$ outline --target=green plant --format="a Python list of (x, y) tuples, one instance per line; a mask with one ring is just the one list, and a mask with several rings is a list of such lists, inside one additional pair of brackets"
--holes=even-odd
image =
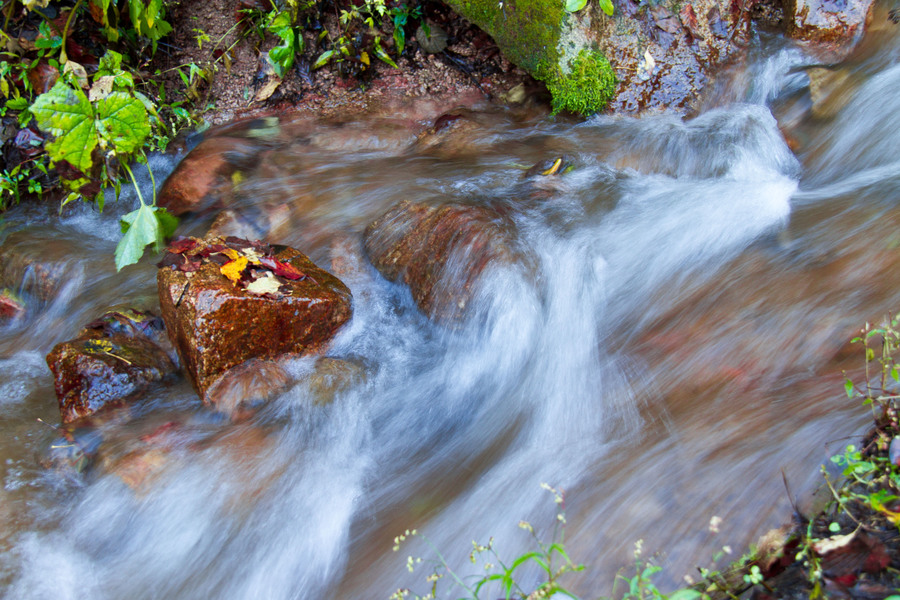
[[(577, 12), (583, 9), (587, 4), (587, 0), (566, 0), (566, 10), (569, 12)], [(598, 5), (607, 15), (612, 16), (614, 12), (614, 7), (611, 0), (598, 0)]]
[[(550, 598), (559, 595), (578, 598), (560, 584), (560, 580), (565, 574), (583, 570), (583, 566), (572, 562), (564, 548), (565, 520), (564, 493), (543, 483), (543, 488), (553, 493), (558, 510), (551, 543), (543, 542), (536, 534), (530, 522), (520, 521), (519, 526), (530, 533), (535, 543), (536, 549), (522, 554), (509, 563), (502, 560), (493, 548), (493, 537), (485, 546), (473, 541), (473, 548), (469, 556), (471, 563), (476, 564), (485, 556), (483, 567), (486, 574), (464, 577), (453, 570), (443, 556), (426, 537), (415, 530), (408, 530), (394, 540), (394, 551), (398, 551), (402, 543), (410, 537), (418, 537), (424, 540), (436, 554), (438, 560), (426, 580), (432, 587), (423, 597), (405, 588), (399, 589), (390, 597), (395, 600), (401, 600), (410, 596), (419, 600), (438, 598), (439, 584), (446, 576), (465, 593), (463, 597), (472, 600), (494, 597), (493, 586), (499, 586), (505, 600)], [(525, 589), (516, 578), (516, 571), (527, 564), (538, 565), (543, 575), (543, 581), (532, 589)], [(411, 573), (422, 559), (408, 556), (407, 566)]]
[[(112, 186), (118, 195), (120, 187), (119, 166), (135, 181), (128, 163), (132, 160), (145, 161), (143, 149), (151, 131), (150, 115), (156, 112), (152, 102), (135, 89), (132, 75), (121, 70), (121, 54), (110, 51), (103, 57), (87, 95), (80, 86), (80, 82), (73, 78), (62, 78), (47, 92), (37, 97), (29, 108), (41, 129), (56, 138), (44, 145), (50, 160), (60, 175), (60, 179), (71, 191), (65, 202), (85, 196), (97, 203), (101, 210), (103, 206), (102, 188)], [(137, 261), (146, 245), (153, 244), (160, 246), (162, 238), (173, 229), (173, 218), (163, 209), (155, 206), (155, 189), (153, 204), (147, 205), (136, 185), (141, 208), (123, 217), (123, 237), (116, 249), (116, 265), (118, 269)]]
[[(882, 326), (873, 327), (867, 322), (858, 336), (852, 339), (850, 343), (860, 343), (864, 345), (865, 359), (865, 382), (863, 386), (856, 386), (850, 378), (845, 375), (845, 391), (850, 399), (861, 396), (863, 405), (871, 406), (875, 418), (897, 424), (897, 401), (900, 397), (897, 392), (900, 381), (900, 370), (894, 358), (894, 354), (900, 345), (900, 333), (897, 329), (900, 324), (900, 319), (888, 317)], [(876, 408), (881, 408), (881, 416), (875, 413)], [(877, 363), (877, 374), (872, 371)]]
[(613, 589), (613, 598), (617, 598), (617, 587), (620, 582), (625, 582), (627, 589), (622, 596), (622, 600), (709, 600), (708, 595), (691, 588), (683, 588), (670, 594), (666, 594), (659, 590), (651, 579), (663, 569), (651, 560), (643, 558), (643, 540), (639, 540), (635, 543), (634, 556), (634, 575), (628, 578), (620, 572), (617, 576)]

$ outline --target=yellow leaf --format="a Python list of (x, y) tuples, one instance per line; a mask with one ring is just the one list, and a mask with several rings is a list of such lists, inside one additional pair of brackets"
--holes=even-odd
[(368, 54), (364, 51), (362, 51), (360, 55), (360, 61), (367, 66), (371, 65), (370, 64), (370, 60)]
[(234, 249), (230, 248), (226, 248), (221, 252), (233, 261), (239, 259), (242, 255)]
[(244, 270), (248, 266), (248, 261), (246, 257), (240, 256), (240, 257), (227, 263), (220, 268), (221, 273), (234, 283), (239, 281)]

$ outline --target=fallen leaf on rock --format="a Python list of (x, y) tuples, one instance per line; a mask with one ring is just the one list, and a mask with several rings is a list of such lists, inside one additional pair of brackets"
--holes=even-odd
[(238, 260), (243, 255), (236, 250), (226, 247), (220, 252), (232, 260)]
[(220, 267), (221, 273), (234, 283), (236, 283), (240, 280), (243, 273), (248, 264), (247, 258), (243, 256), (239, 256), (239, 257), (231, 261)]
[(650, 53), (648, 48), (644, 54), (643, 60), (638, 67), (638, 78), (644, 81), (649, 80), (652, 75), (656, 65), (655, 61)]
[(284, 277), (291, 280), (298, 280), (304, 277), (306, 275), (291, 264), (286, 262), (282, 262), (270, 257), (262, 257), (260, 260), (260, 264), (272, 270), (276, 275)]
[(193, 249), (198, 245), (198, 240), (189, 237), (187, 238), (183, 238), (176, 240), (169, 244), (167, 251), (173, 253), (180, 254)]
[(261, 277), (253, 281), (246, 286), (246, 290), (254, 295), (263, 296), (263, 295), (278, 296), (280, 293), (281, 284), (270, 271), (266, 276)]

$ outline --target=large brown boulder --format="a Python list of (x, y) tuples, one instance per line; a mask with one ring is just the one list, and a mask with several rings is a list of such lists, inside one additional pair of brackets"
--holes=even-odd
[(462, 320), (482, 273), (489, 264), (509, 264), (521, 260), (521, 254), (516, 248), (516, 237), (513, 222), (491, 207), (453, 203), (436, 206), (405, 201), (396, 205), (367, 228), (364, 235), (365, 251), (371, 262), (387, 279), (408, 285), (415, 302), (426, 315), (440, 322), (449, 323)]
[(136, 311), (112, 311), (86, 327), (77, 338), (56, 345), (46, 358), (55, 380), (55, 389), (63, 422), (68, 423), (93, 414), (111, 405), (122, 405), (152, 384), (176, 372), (176, 367), (164, 349), (154, 341), (160, 334), (163, 322), (157, 317)]
[(214, 403), (208, 392), (213, 383), (231, 368), (251, 359), (273, 359), (287, 355), (300, 355), (321, 349), (351, 316), (351, 292), (340, 280), (318, 267), (303, 254), (290, 247), (269, 245), (236, 238), (209, 238), (201, 240), (191, 238), (171, 244), (158, 273), (158, 286), (163, 318), (170, 338), (194, 387), (206, 403)]

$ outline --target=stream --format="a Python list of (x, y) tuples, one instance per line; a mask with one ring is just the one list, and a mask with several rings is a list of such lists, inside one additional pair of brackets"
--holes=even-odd
[[(807, 67), (818, 62), (780, 38), (760, 40), (745, 67), (726, 76), (696, 117), (595, 118), (579, 123), (497, 107), (470, 116), (475, 124), (457, 148), (424, 146), (400, 118), (311, 125), (304, 139), (279, 148), (241, 182), (234, 206), (265, 212), (288, 202), (302, 207), (302, 220), (279, 229), (277, 242), (297, 247), (326, 269), (342, 251), (356, 267), (341, 276), (354, 295), (354, 315), (327, 352), (363, 364), (367, 375), (320, 406), (305, 379), (314, 359), (296, 359), (289, 367), (299, 382), (237, 425), (203, 407), (185, 378), (152, 388), (124, 423), (105, 424), (106, 462), (84, 475), (40, 466), (60, 418), (45, 354), (112, 305), (157, 310), (154, 256), (116, 274), (111, 256), (119, 235), (118, 217), (136, 203), (132, 190), (100, 214), (88, 207), (18, 206), (4, 216), (2, 236), (32, 235), (32, 252), (63, 257), (67, 281), (53, 301), (0, 329), (0, 593), (10, 599), (386, 598), (400, 586), (424, 593), (436, 549), (461, 576), (481, 572), (486, 555), (471, 565), (472, 540), (489, 541), (506, 561), (535, 547), (522, 519), (546, 542), (559, 532), (555, 499), (541, 483), (565, 490), (565, 548), (586, 570), (563, 582), (583, 598), (609, 594), (618, 568), (629, 565), (636, 540), (665, 567), (659, 585), (671, 588), (727, 545), (737, 556), (767, 530), (789, 521), (792, 508), (785, 482), (803, 506), (820, 481), (819, 466), (864, 429), (871, 414), (845, 396), (843, 370), (859, 379), (863, 350), (848, 343), (861, 327), (900, 307), (900, 120), (900, 49), (892, 28), (873, 29), (855, 54), (832, 70), (844, 74), (833, 118), (812, 116)], [(521, 243), (532, 252), (533, 265), (487, 268), (463, 325), (448, 328), (429, 321), (416, 307), (407, 288), (384, 279), (352, 251), (366, 225), (400, 200), (518, 203), (538, 186), (540, 199), (512, 213)], [(185, 441), (167, 452), (147, 485), (128, 486), (120, 467), (134, 440), (175, 422)], [(522, 179), (525, 168), (559, 156), (570, 157), (574, 170), (546, 180)], [(213, 216), (186, 219), (179, 233), (202, 235)], [(392, 552), (394, 536), (413, 528), (426, 535)], [(157, 182), (173, 170), (174, 158), (151, 159)], [(537, 583), (537, 571), (522, 570), (523, 588)], [(424, 558), (413, 574), (407, 571), (407, 555)], [(718, 534), (708, 527), (713, 516), (721, 517)]]

